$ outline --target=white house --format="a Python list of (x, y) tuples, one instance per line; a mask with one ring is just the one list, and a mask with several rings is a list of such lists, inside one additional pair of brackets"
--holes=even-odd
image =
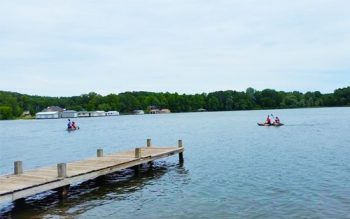
[(132, 112), (136, 115), (143, 115), (144, 113), (144, 111), (142, 110), (135, 110)]
[(161, 114), (170, 113), (172, 112), (168, 109), (161, 109), (163, 110), (155, 109), (151, 109), (149, 113), (152, 114)]
[(55, 119), (59, 118), (59, 113), (58, 111), (55, 111), (51, 112), (40, 112), (36, 113), (36, 119)]
[(160, 113), (170, 113), (172, 112), (168, 109), (164, 109), (160, 110)]
[(119, 114), (119, 112), (117, 111), (109, 111), (104, 114), (107, 116), (118, 116)]
[(106, 112), (104, 111), (92, 111), (94, 112), (90, 112), (91, 117), (97, 117), (106, 116)]
[(148, 112), (151, 114), (159, 114), (160, 112), (160, 110), (158, 109), (152, 109)]
[(87, 111), (81, 111), (79, 112), (78, 113), (78, 117), (90, 117), (91, 115), (91, 113)]
[(72, 110), (66, 110), (62, 112), (61, 115), (62, 118), (76, 118), (78, 117), (78, 113), (76, 111)]

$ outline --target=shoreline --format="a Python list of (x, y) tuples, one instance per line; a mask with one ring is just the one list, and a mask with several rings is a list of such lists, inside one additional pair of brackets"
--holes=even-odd
[[(350, 108), (350, 106), (326, 106), (322, 107), (306, 107), (286, 108), (278, 108), (260, 109), (256, 109), (236, 110), (231, 110), (209, 111), (199, 112), (195, 111), (191, 112), (175, 112), (159, 114), (155, 114), (147, 113), (141, 115), (131, 114), (133, 113), (127, 114), (122, 114), (115, 116), (103, 116), (85, 117), (74, 117), (74, 119), (87, 118), (115, 117), (122, 116), (133, 116), (152, 115), (158, 115), (171, 114), (190, 113), (204, 113), (223, 112), (233, 112), (240, 111), (238, 112), (245, 111), (258, 111), (277, 110), (281, 110), (300, 109), (315, 109), (334, 108)], [(67, 118), (62, 118), (42, 119), (36, 119), (35, 116), (31, 116), (30, 118), (26, 118), (20, 117), (12, 119), (0, 119), (0, 121), (5, 121), (24, 120), (50, 120), (65, 119), (69, 119)]]

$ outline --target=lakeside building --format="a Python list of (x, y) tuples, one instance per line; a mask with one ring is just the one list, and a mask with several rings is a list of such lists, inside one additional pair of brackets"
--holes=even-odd
[(168, 109), (164, 109), (160, 110), (160, 113), (164, 114), (168, 113), (170, 113), (172, 112)]
[[(121, 114), (117, 111), (106, 111), (108, 112), (102, 111), (80, 111), (78, 112), (74, 110), (65, 110), (61, 108), (57, 107), (53, 106), (55, 107), (48, 107), (41, 112), (36, 113), (36, 118), (39, 119), (51, 119), (56, 118), (54, 119), (63, 118), (69, 118), (96, 117), (115, 116), (119, 116)], [(135, 115), (142, 115), (146, 113), (142, 110), (134, 110), (133, 113)], [(164, 110), (158, 110), (157, 113), (170, 113), (170, 110), (166, 109), (162, 109)], [(60, 111), (52, 111), (55, 110), (55, 109)]]
[(78, 117), (91, 117), (91, 113), (87, 111), (79, 111), (78, 113)]
[(65, 110), (60, 107), (56, 106), (49, 106), (40, 112), (36, 113), (35, 117), (37, 118), (35, 119), (56, 119), (61, 118), (61, 113)]
[(156, 109), (152, 109), (148, 112), (151, 114), (163, 114), (170, 113), (172, 112), (168, 109), (161, 109), (163, 110)]
[(24, 111), (23, 112), (21, 115), (23, 117), (31, 116), (30, 115), (30, 111), (28, 110)]
[(104, 114), (107, 116), (117, 116), (121, 114), (117, 111), (109, 111)]
[(90, 116), (93, 117), (101, 117), (106, 116), (106, 112), (104, 111), (92, 111), (91, 113), (90, 111)]
[(148, 112), (151, 114), (157, 114), (161, 111), (158, 109), (152, 109)]
[(78, 113), (77, 111), (77, 116), (80, 117), (95, 117), (112, 116), (116, 116), (120, 115), (118, 111), (107, 111), (109, 112), (101, 111), (79, 111)]
[(77, 118), (78, 116), (78, 112), (73, 110), (66, 110), (62, 112), (61, 113), (61, 118)]
[(54, 111), (50, 112), (42, 112), (36, 113), (36, 119), (57, 119), (61, 117), (59, 115), (61, 114), (57, 111)]
[(143, 115), (144, 113), (144, 111), (142, 110), (135, 110), (134, 109), (133, 114), (138, 115)]

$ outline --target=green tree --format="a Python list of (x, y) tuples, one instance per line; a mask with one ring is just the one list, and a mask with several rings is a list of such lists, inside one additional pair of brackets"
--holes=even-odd
[(13, 117), (13, 111), (11, 107), (9, 106), (0, 106), (0, 120), (1, 120), (13, 119), (14, 115)]
[(207, 108), (211, 111), (217, 111), (219, 109), (220, 105), (219, 100), (218, 98), (214, 96), (210, 96), (208, 100), (208, 104)]

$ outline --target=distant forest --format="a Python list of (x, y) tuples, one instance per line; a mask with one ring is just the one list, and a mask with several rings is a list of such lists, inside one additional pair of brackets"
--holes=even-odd
[(294, 108), (317, 107), (350, 106), (350, 87), (336, 89), (333, 93), (323, 94), (319, 91), (302, 93), (297, 91), (291, 92), (278, 91), (271, 89), (266, 89), (259, 91), (249, 87), (245, 92), (234, 91), (230, 90), (190, 95), (174, 93), (136, 92), (126, 92), (118, 94), (111, 94), (104, 96), (92, 92), (78, 96), (66, 97), (57, 97), (35, 96), (28, 95), (11, 92), (0, 91), (0, 120), (20, 118), (24, 111), (29, 111), (32, 116), (49, 106), (59, 106), (66, 109), (81, 111), (85, 110), (89, 111), (98, 110), (102, 110), (106, 111), (115, 110), (123, 114), (128, 114), (137, 109), (141, 109), (147, 112), (151, 105), (160, 109), (169, 109), (173, 112), (194, 112), (203, 109), (210, 111), (252, 110), (261, 109), (271, 109)]

